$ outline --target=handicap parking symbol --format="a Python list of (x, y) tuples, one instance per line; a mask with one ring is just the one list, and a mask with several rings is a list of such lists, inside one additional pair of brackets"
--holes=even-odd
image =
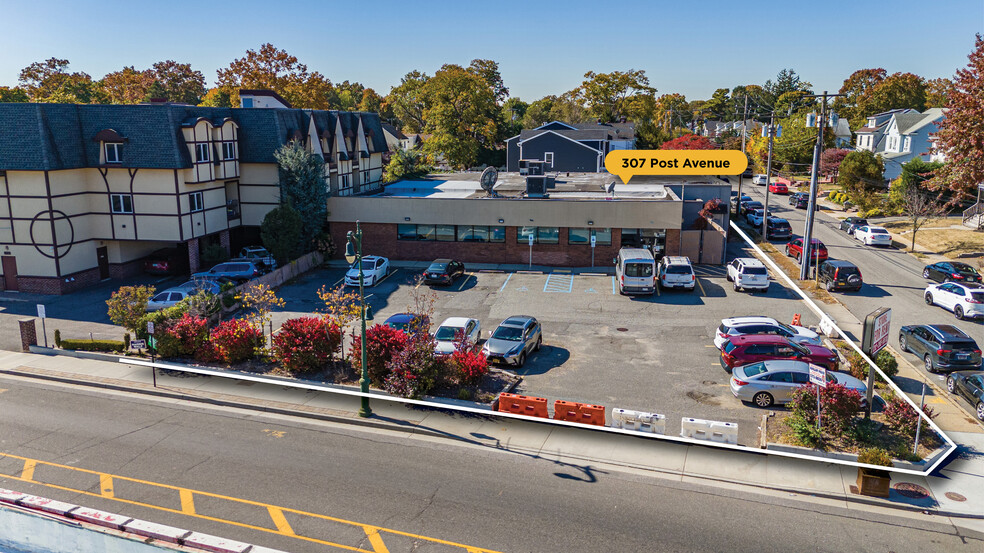
[(589, 289), (585, 290), (585, 293), (597, 293), (597, 291), (592, 288), (587, 288)]
[(522, 286), (516, 289), (517, 291), (526, 292), (528, 291), (528, 288), (526, 286)]

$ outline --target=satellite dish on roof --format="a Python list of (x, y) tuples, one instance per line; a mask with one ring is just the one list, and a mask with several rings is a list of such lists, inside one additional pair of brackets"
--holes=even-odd
[(607, 193), (609, 194), (613, 194), (616, 186), (616, 181), (614, 180), (608, 185), (607, 189)]
[(491, 195), (493, 192), (493, 188), (497, 181), (498, 173), (497, 168), (490, 166), (484, 169), (480, 177), (480, 182), (481, 188)]

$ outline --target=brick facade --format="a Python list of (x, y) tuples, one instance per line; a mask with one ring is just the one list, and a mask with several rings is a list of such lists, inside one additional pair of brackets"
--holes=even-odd
[(137, 275), (143, 271), (144, 259), (139, 259), (123, 263), (118, 263), (110, 264), (109, 269), (110, 278), (115, 279), (121, 279)]
[[(527, 242), (517, 243), (517, 227), (505, 227), (505, 243), (446, 242), (432, 241), (397, 241), (397, 224), (360, 224), (363, 232), (363, 250), (366, 255), (379, 255), (394, 260), (428, 261), (439, 258), (454, 258), (465, 263), (526, 264), (530, 263), (530, 249)], [(592, 248), (585, 244), (568, 244), (568, 228), (559, 228), (559, 244), (534, 244), (532, 251), (532, 264), (565, 267), (591, 267)], [(594, 254), (594, 267), (609, 266), (613, 258), (617, 255), (621, 240), (621, 229), (612, 229), (612, 245), (597, 245)], [(332, 222), (331, 234), (336, 246), (336, 258), (343, 258), (347, 231), (355, 229), (355, 224)]]
[(187, 241), (188, 246), (189, 268), (190, 273), (198, 272), (200, 268), (199, 238), (194, 238)]
[(230, 244), (230, 233), (228, 229), (226, 229), (219, 232), (219, 242), (221, 246), (225, 249), (227, 253), (231, 253)]

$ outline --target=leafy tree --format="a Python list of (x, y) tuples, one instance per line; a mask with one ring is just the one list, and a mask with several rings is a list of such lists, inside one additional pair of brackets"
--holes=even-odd
[(466, 168), (474, 165), (479, 158), (481, 150), (491, 148), (496, 140), (501, 119), (501, 110), (495, 101), (494, 91), (483, 77), (470, 70), (451, 64), (446, 64), (424, 85), (428, 107), (424, 114), (425, 130), (433, 134), (424, 146), (430, 153), (443, 155), (449, 164), (458, 168)]
[(262, 331), (265, 325), (271, 321), (270, 314), (274, 307), (285, 307), (285, 301), (277, 296), (274, 290), (265, 284), (250, 283), (235, 297), (247, 314), (247, 319), (256, 327)]
[(729, 95), (730, 90), (727, 88), (717, 88), (711, 98), (694, 106), (695, 112), (699, 113), (701, 118), (706, 119), (720, 120), (729, 119), (732, 114)]
[(867, 115), (874, 114), (867, 112), (869, 99), (875, 87), (879, 85), (887, 77), (887, 71), (881, 67), (874, 69), (863, 69), (855, 71), (843, 82), (838, 94), (846, 94), (846, 97), (838, 97), (834, 99), (833, 108), (840, 116), (848, 119), (851, 127), (855, 129), (862, 127)]
[(105, 75), (100, 84), (105, 91), (110, 102), (114, 104), (134, 104), (144, 101), (149, 89), (154, 82), (154, 77), (151, 71), (137, 71), (132, 65)]
[(825, 175), (835, 175), (838, 173), (840, 166), (844, 159), (852, 150), (848, 149), (827, 148), (822, 152), (820, 160), (820, 174)]
[(152, 88), (154, 95), (148, 97), (166, 98), (172, 102), (196, 105), (201, 102), (206, 93), (206, 84), (203, 74), (199, 71), (193, 70), (190, 64), (180, 63), (173, 60), (167, 60), (154, 63), (150, 71), (157, 86)]
[(948, 111), (945, 118), (938, 124), (937, 139), (937, 149), (947, 155), (947, 163), (939, 169), (927, 184), (933, 191), (948, 190), (953, 193), (952, 202), (973, 198), (978, 183), (984, 182), (984, 88), (981, 84), (984, 80), (984, 36), (977, 34), (975, 48), (969, 56), (969, 62), (966, 68), (958, 70), (954, 78), (954, 89), (949, 96)]
[(29, 102), (30, 98), (25, 90), (19, 87), (10, 87), (2, 86), (0, 89), (0, 102), (5, 103), (22, 103)]
[(401, 84), (392, 88), (386, 102), (391, 106), (395, 117), (400, 121), (401, 131), (408, 133), (422, 133), (425, 127), (424, 114), (429, 107), (428, 96), (425, 89), (430, 77), (424, 73), (415, 70), (406, 74), (401, 80)]
[(692, 114), (685, 96), (679, 93), (663, 94), (656, 101), (654, 119), (663, 129), (664, 131), (668, 132), (675, 127), (685, 127), (691, 120)]
[(309, 73), (306, 64), (300, 63), (296, 57), (283, 50), (278, 49), (270, 43), (264, 43), (258, 51), (248, 50), (244, 57), (233, 60), (228, 68), (217, 70), (218, 78), (217, 83), (220, 87), (258, 89), (269, 89), (275, 91), (288, 101), (294, 108), (329, 109), (329, 95), (332, 90), (331, 82), (318, 72)]
[(953, 81), (947, 78), (937, 78), (926, 81), (925, 85), (926, 95), (926, 108), (941, 107), (946, 107), (949, 101), (950, 96), (955, 90), (955, 86)]
[(921, 111), (925, 109), (926, 97), (925, 81), (920, 77), (911, 73), (894, 73), (875, 86), (867, 102), (864, 106), (868, 115), (895, 109), (904, 109), (909, 108)]
[(775, 81), (769, 80), (762, 87), (768, 96), (769, 100), (774, 103), (777, 100), (784, 94), (791, 92), (802, 92), (808, 94), (812, 94), (812, 84), (802, 80), (792, 68), (780, 70)]
[(324, 162), (322, 157), (308, 150), (295, 140), (277, 149), (274, 155), (278, 165), (280, 180), (281, 203), (287, 203), (298, 213), (302, 220), (301, 237), (302, 244), (307, 244), (320, 233), (326, 222), (327, 206), (327, 191), (328, 185), (325, 179)]
[(627, 115), (625, 103), (628, 98), (636, 94), (654, 94), (657, 90), (651, 86), (644, 70), (629, 70), (624, 72), (620, 71), (614, 71), (610, 73), (597, 73), (590, 71), (584, 74), (584, 80), (580, 88), (586, 105), (590, 114), (604, 122), (613, 122), (618, 120), (620, 116)]
[(883, 181), (884, 166), (880, 157), (869, 151), (853, 151), (846, 155), (840, 165), (839, 172), (839, 181), (845, 188), (854, 203), (863, 209), (867, 209), (874, 191), (881, 188)]
[(356, 111), (364, 96), (366, 89), (361, 83), (346, 80), (331, 87), (328, 93), (328, 105), (330, 109), (335, 109), (349, 111)]
[(358, 111), (377, 113), (382, 117), (384, 99), (371, 88), (364, 89), (360, 100), (357, 107)]
[(534, 129), (553, 120), (552, 113), (557, 97), (552, 95), (548, 95), (531, 103), (526, 109), (522, 118), (522, 128), (529, 129)]
[(274, 257), (280, 265), (298, 257), (301, 252), (303, 229), (303, 224), (300, 214), (288, 204), (282, 204), (267, 213), (261, 224), (261, 239), (264, 246)]
[(208, 90), (199, 104), (200, 106), (211, 107), (223, 107), (228, 108), (235, 107), (239, 107), (240, 103), (238, 88), (226, 86), (224, 87), (216, 87)]
[(509, 89), (505, 86), (499, 70), (498, 63), (492, 60), (482, 59), (475, 59), (471, 61), (468, 69), (473, 73), (481, 77), (488, 85), (491, 89), (496, 103), (501, 103), (505, 101), (509, 94)]
[(68, 73), (69, 61), (55, 58), (50, 58), (42, 62), (34, 62), (20, 72), (19, 81), (31, 100), (35, 102), (66, 103), (98, 103), (105, 99), (100, 87), (91, 78), (88, 74), (80, 72)]
[(712, 141), (705, 137), (694, 134), (685, 134), (677, 138), (664, 142), (659, 149), (666, 150), (704, 150), (717, 149), (717, 145)]
[(384, 181), (388, 183), (406, 179), (414, 179), (422, 177), (428, 174), (432, 169), (426, 162), (426, 158), (424, 154), (417, 150), (411, 150), (399, 148), (392, 153), (389, 164), (385, 168), (383, 177)]
[(113, 323), (136, 333), (140, 331), (140, 320), (146, 313), (146, 306), (155, 293), (155, 288), (151, 286), (123, 286), (111, 294), (111, 298), (106, 301), (108, 308), (108, 316)]
[(586, 105), (586, 99), (582, 88), (578, 87), (561, 95), (555, 100), (552, 108), (550, 117), (548, 121), (561, 121), (571, 123), (586, 123), (590, 118), (590, 114)]
[(518, 98), (510, 98), (503, 103), (502, 112), (502, 118), (504, 122), (502, 128), (501, 139), (503, 140), (516, 135), (523, 129), (523, 120), (529, 105)]

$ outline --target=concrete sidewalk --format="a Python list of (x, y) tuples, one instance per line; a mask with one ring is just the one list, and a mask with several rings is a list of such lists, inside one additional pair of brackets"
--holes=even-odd
[(149, 368), (116, 362), (0, 351), (0, 374), (155, 395), (164, 397), (310, 417), (343, 424), (367, 425), (399, 432), (408, 437), (425, 440), (456, 440), (472, 447), (493, 448), (581, 467), (615, 466), (681, 481), (685, 480), (767, 494), (781, 493), (825, 498), (823, 502), (851, 509), (886, 507), (951, 517), (954, 524), (984, 533), (984, 445), (984, 433), (957, 433), (953, 437), (964, 446), (951, 457), (950, 463), (930, 478), (893, 474), (891, 495), (887, 500), (860, 496), (853, 492), (858, 472), (853, 467), (687, 444), (510, 419), (415, 406), (376, 399), (372, 400), (373, 417), (366, 419), (358, 417), (359, 397), (289, 388), (279, 385), (234, 381), (230, 379), (158, 371), (156, 389)]

